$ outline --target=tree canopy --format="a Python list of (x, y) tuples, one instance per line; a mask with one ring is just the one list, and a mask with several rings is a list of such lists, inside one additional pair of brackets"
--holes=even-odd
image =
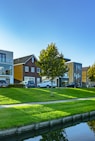
[(95, 62), (88, 70), (87, 75), (88, 73), (88, 77), (91, 81), (95, 81)]
[(52, 80), (56, 77), (63, 76), (66, 71), (67, 73), (67, 65), (66, 67), (65, 62), (63, 54), (58, 52), (58, 50), (55, 44), (54, 43), (50, 43), (52, 44), (49, 44), (47, 48), (42, 50), (40, 53), (38, 62), (37, 63), (37, 64), (41, 69), (42, 70), (40, 74), (41, 76), (45, 76), (51, 80)]

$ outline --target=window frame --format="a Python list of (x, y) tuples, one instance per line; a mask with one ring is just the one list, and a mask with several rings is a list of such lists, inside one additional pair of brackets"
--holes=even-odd
[(32, 63), (34, 63), (34, 59), (33, 55), (31, 59)]
[(29, 72), (29, 66), (25, 66), (25, 72)]
[(36, 72), (39, 73), (40, 73), (41, 69), (38, 67), (37, 66)]
[(31, 72), (34, 73), (35, 71), (35, 67), (31, 67)]

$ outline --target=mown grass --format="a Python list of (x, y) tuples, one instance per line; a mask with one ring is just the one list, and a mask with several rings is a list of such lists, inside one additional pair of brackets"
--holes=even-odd
[(95, 95), (95, 88), (57, 88), (53, 89), (53, 95), (55, 96), (51, 97), (50, 94), (50, 89), (44, 88), (40, 89), (42, 88), (31, 88), (27, 89), (23, 88), (0, 88), (0, 105), (5, 104), (21, 103), (30, 102), (37, 102), (57, 100), (62, 100), (66, 99), (79, 98), (90, 97), (94, 97)]
[(19, 107), (15, 106), (12, 108), (0, 108), (0, 128), (1, 130), (9, 128), (22, 126), (25, 125), (32, 124), (44, 121), (52, 120), (53, 119), (57, 119), (63, 117), (72, 115), (80, 113), (82, 113), (95, 110), (95, 99), (91, 100), (89, 100), (70, 102), (65, 103), (49, 104), (34, 105), (28, 106), (23, 106)]
[[(93, 100), (89, 100), (70, 102), (61, 103), (51, 104), (47, 104), (24, 106), (15, 106), (11, 108), (0, 108), (0, 127), (1, 131), (3, 129), (17, 127), (21, 126), (35, 123), (59, 118), (76, 114), (90, 111), (95, 110), (95, 106), (94, 108), (95, 103), (95, 99), (93, 98)], [(59, 88), (53, 89), (53, 93), (54, 95), (52, 98), (50, 95), (50, 89), (33, 88), (29, 89), (21, 88), (0, 88), (0, 105), (7, 104), (22, 103), (29, 102), (33, 102), (57, 100), (62, 100), (66, 99), (79, 98), (95, 97), (95, 88)]]

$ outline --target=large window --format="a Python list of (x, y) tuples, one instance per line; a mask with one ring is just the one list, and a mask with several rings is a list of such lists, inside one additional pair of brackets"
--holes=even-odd
[(24, 76), (24, 81), (34, 81), (35, 84), (35, 77), (32, 77)]
[(12, 66), (10, 65), (6, 65), (2, 64), (4, 65), (0, 64), (0, 75), (12, 75)]
[(79, 83), (81, 83), (82, 77), (82, 64), (75, 64), (74, 67), (74, 82)]
[(0, 62), (6, 62), (6, 54), (2, 53), (0, 53)]

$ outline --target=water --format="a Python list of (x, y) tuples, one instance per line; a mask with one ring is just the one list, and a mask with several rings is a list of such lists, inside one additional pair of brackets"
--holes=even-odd
[(26, 139), (23, 141), (95, 141), (95, 121), (90, 121), (86, 123), (81, 123), (74, 126), (69, 127), (64, 129), (60, 129), (53, 131), (49, 132), (45, 134), (30, 138), (31, 139)]

